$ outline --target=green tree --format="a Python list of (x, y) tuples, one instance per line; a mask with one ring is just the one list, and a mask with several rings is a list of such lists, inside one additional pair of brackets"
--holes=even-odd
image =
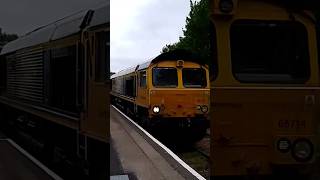
[(184, 49), (192, 51), (198, 53), (204, 62), (208, 63), (209, 61), (210, 48), (209, 27), (210, 23), (209, 18), (209, 0), (201, 0), (198, 2), (193, 2), (190, 0), (190, 11), (188, 16), (186, 19), (186, 24), (183, 30), (183, 36), (179, 37), (179, 41), (173, 44), (169, 44), (162, 48), (162, 52), (167, 52), (171, 50), (178, 49)]
[(2, 32), (0, 27), (0, 50), (1, 50), (3, 46), (9, 42), (14, 40), (18, 38), (19, 37), (15, 34), (11, 34), (3, 33)]

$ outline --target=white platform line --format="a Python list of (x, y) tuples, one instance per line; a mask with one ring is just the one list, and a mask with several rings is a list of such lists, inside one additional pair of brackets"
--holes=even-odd
[(113, 175), (115, 176), (110, 176), (110, 180), (129, 180), (129, 179), (128, 175)]
[(253, 87), (249, 86), (244, 87), (238, 86), (213, 86), (215, 87), (211, 87), (211, 89), (236, 89), (234, 90), (241, 89), (246, 90), (246, 89), (250, 90), (254, 89), (252, 90), (260, 90), (258, 89), (262, 90), (266, 89), (271, 90), (269, 89), (274, 90), (320, 90), (320, 88), (318, 87), (298, 87), (286, 86), (288, 87), (284, 86), (276, 87), (269, 86), (263, 87), (264, 86), (256, 87), (258, 86)]
[(0, 139), (2, 140), (6, 140), (19, 151), (34, 163), (38, 166), (44, 171), (51, 177), (56, 180), (63, 180), (62, 178), (55, 173), (49, 169), (43, 164), (38, 160), (31, 155), (21, 147), (12, 140), (10, 139)]
[(168, 148), (155, 138), (149, 133), (140, 126), (130, 118), (122, 112), (117, 108), (115, 106), (111, 105), (114, 108), (126, 118), (133, 124), (138, 128), (145, 134), (153, 141), (163, 149), (174, 159), (182, 166), (186, 169), (193, 175), (198, 179), (201, 180), (207, 180), (197, 172), (187, 164), (175, 154)]

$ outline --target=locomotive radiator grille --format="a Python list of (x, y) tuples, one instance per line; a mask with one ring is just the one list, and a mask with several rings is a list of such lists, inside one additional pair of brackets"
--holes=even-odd
[(44, 94), (43, 65), (43, 52), (41, 48), (36, 50), (28, 51), (21, 51), (7, 57), (7, 95), (11, 97), (34, 102), (39, 103), (43, 103), (44, 98)]

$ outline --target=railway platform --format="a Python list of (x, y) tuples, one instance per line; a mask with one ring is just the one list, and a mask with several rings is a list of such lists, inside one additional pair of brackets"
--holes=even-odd
[(24, 180), (28, 179), (37, 180), (61, 180), (63, 179), (49, 169), (36, 159), (19, 146), (12, 140), (7, 138), (0, 132), (0, 179), (7, 180)]
[(116, 108), (112, 106), (110, 109), (110, 134), (111, 132), (110, 167), (111, 179), (117, 179), (117, 177), (125, 179), (154, 180), (158, 180), (173, 179), (177, 180), (188, 179), (205, 179), (186, 164), (177, 156), (139, 126)]

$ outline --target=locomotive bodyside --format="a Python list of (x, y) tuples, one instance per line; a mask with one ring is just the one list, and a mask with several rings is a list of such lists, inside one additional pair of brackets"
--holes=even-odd
[[(2, 122), (17, 129), (28, 133), (37, 141), (37, 145), (46, 160), (52, 162), (56, 154), (55, 149), (59, 149), (59, 155), (71, 158), (77, 157), (82, 163), (74, 165), (83, 167), (83, 172), (93, 177), (108, 177), (106, 169), (109, 162), (108, 158), (109, 144), (109, 111), (108, 107), (109, 77), (109, 4), (97, 9), (81, 12), (35, 30), (6, 45), (1, 52), (1, 69), (6, 70), (1, 75), (1, 91), (0, 98)], [(83, 164), (90, 164), (88, 167)]]

